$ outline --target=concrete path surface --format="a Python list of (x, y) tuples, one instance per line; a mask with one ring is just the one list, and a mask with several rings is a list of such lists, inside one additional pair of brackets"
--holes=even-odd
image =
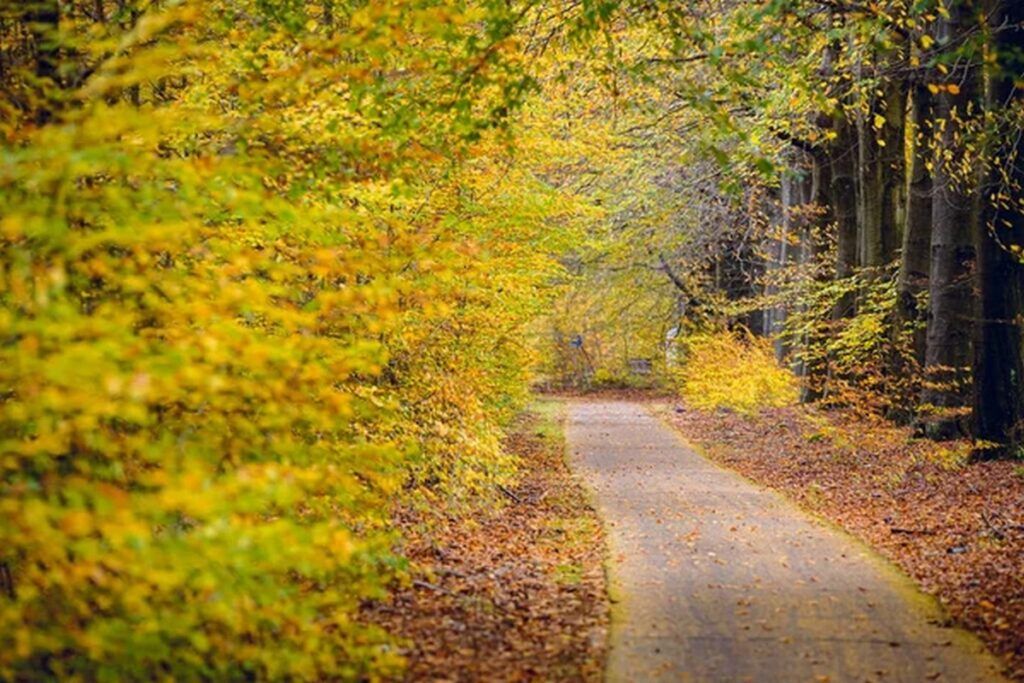
[(851, 538), (814, 520), (779, 496), (707, 461), (639, 404), (617, 401), (576, 401), (569, 404), (567, 434), (573, 465), (591, 487), (608, 531), (610, 547), (609, 568), (613, 607), (609, 681), (835, 682), (858, 681), (954, 682), (999, 681), (997, 661), (985, 653), (977, 640), (960, 630), (939, 626), (943, 618), (936, 604), (916, 591), (910, 581)]

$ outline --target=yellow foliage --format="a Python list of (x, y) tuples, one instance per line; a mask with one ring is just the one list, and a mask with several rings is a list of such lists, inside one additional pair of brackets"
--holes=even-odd
[(780, 367), (775, 358), (770, 341), (747, 334), (742, 338), (727, 332), (692, 335), (681, 342), (686, 352), (682, 366), (677, 374), (678, 387), (682, 396), (689, 406), (704, 410), (726, 408), (750, 415), (766, 408), (787, 406), (796, 403), (799, 397), (798, 379), (787, 369)]
[(488, 52), (480, 32), (511, 10), (499, 5), (443, 6), (411, 0), (335, 5), (335, 25), (328, 31), (316, 4), (223, 0), (164, 10), (153, 4), (124, 35), (85, 36), (69, 23), (64, 38), (97, 63), (74, 99), (51, 93), (59, 112), (42, 126), (24, 116), (0, 124), (6, 143), (0, 170), (0, 394), (0, 645), (0, 679), (369, 680), (398, 673), (402, 662), (385, 633), (356, 619), (360, 602), (385, 596), (387, 583), (404, 570), (388, 520), (393, 504), (420, 496), (441, 500), (480, 490), (512, 469), (499, 447), (501, 427), (525, 396), (533, 350), (523, 343), (523, 327), (550, 299), (544, 285), (557, 270), (557, 245), (541, 238), (551, 221), (570, 228), (577, 209), (571, 196), (540, 180), (542, 156), (524, 161), (509, 153), (501, 110), (521, 79), (521, 57), (510, 42)]

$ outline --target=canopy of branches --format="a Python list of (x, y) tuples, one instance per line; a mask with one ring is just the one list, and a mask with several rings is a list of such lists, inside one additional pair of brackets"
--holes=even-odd
[[(737, 353), (769, 376), (761, 390), (743, 387), (743, 409), (797, 400), (797, 380), (769, 362), (772, 351), (799, 376), (804, 396), (916, 422), (933, 437), (972, 432), (983, 455), (1016, 453), (1024, 414), (1021, 142), (1022, 7), (1008, 0), (770, 1), (446, 0), (28, 0), (0, 10), (0, 677), (280, 679), (381, 678), (402, 670), (388, 633), (358, 617), (359, 606), (405, 574), (388, 518), (394, 503), (457, 506), (507, 480), (516, 465), (499, 447), (500, 435), (539, 375), (552, 382), (629, 381), (631, 371), (700, 390), (745, 382), (718, 366)], [(688, 352), (705, 359), (680, 372)]]

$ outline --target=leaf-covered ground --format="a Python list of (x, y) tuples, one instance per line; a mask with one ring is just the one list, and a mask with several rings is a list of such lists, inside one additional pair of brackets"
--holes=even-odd
[(404, 510), (397, 517), (407, 542), (402, 551), (416, 567), (412, 584), (396, 588), (389, 603), (369, 605), (363, 615), (404, 640), (408, 680), (455, 681), (523, 681), (527, 680), (600, 681), (605, 657), (608, 612), (603, 565), (605, 544), (600, 524), (579, 482), (570, 473), (565, 462), (560, 403), (546, 400), (518, 422), (505, 447), (522, 459), (518, 483), (500, 490), (501, 503), (476, 505), (468, 512), (445, 514), (443, 510), (418, 511)]
[(868, 543), (905, 570), (946, 606), (952, 618), (980, 635), (993, 650), (1007, 658), (1009, 675), (1024, 681), (1024, 464), (1004, 461), (964, 464), (965, 443), (940, 444), (912, 438), (911, 430), (800, 408), (772, 409), (752, 418), (725, 411), (710, 413), (676, 407), (670, 419), (691, 442), (702, 447), (709, 457), (757, 481), (784, 492), (807, 508), (836, 523)]

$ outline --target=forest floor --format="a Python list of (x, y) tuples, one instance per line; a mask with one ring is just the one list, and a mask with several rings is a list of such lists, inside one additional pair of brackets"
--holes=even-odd
[(812, 517), (777, 493), (756, 484), (696, 453), (670, 428), (634, 401), (598, 399), (571, 401), (567, 435), (573, 464), (592, 488), (608, 533), (610, 547), (609, 576), (614, 599), (608, 681), (863, 681), (916, 683), (935, 680), (962, 683), (999, 681), (1000, 661), (986, 654), (980, 641), (963, 630), (949, 627), (937, 602), (924, 596), (907, 577), (845, 533)]
[(1004, 657), (1011, 677), (1024, 681), (1024, 463), (1007, 461), (966, 464), (967, 443), (940, 444), (913, 438), (910, 430), (847, 415), (798, 407), (769, 410), (753, 418), (726, 411), (709, 413), (677, 407), (673, 402), (658, 411), (713, 460), (789, 496), (806, 509), (828, 519), (869, 544), (908, 573), (927, 592), (938, 597), (954, 621), (979, 634), (991, 649)]
[(362, 615), (403, 640), (408, 680), (451, 681), (600, 681), (603, 675), (609, 610), (604, 573), (605, 546), (603, 530), (580, 482), (570, 472), (566, 462), (563, 426), (564, 405), (558, 400), (541, 399), (515, 424), (504, 447), (520, 457), (520, 473), (516, 484), (501, 490), (496, 501), (479, 501), (449, 514), (442, 508), (400, 511), (396, 520), (406, 540), (402, 552), (413, 564), (413, 582), (396, 588), (389, 602), (369, 604)]

